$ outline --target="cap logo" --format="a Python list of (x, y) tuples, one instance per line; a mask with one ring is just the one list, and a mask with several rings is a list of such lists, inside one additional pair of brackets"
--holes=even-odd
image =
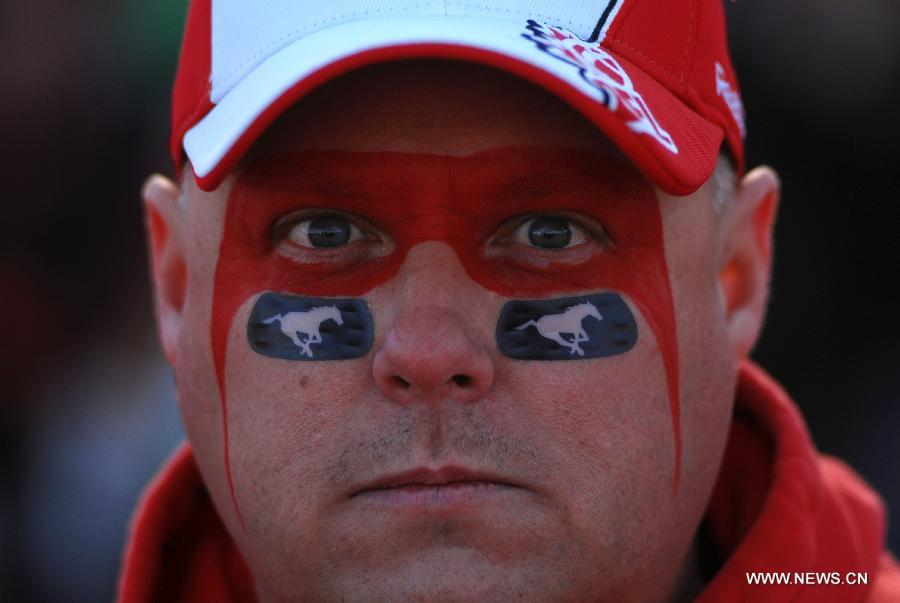
[(636, 90), (630, 77), (613, 56), (604, 50), (598, 42), (587, 42), (564, 29), (528, 20), (526, 29), (530, 32), (521, 34), (524, 38), (534, 43), (542, 51), (577, 68), (582, 78), (596, 92), (595, 97), (612, 112), (619, 113), (633, 131), (649, 135), (670, 152), (677, 155), (678, 149), (671, 136), (657, 121), (640, 93)]
[(731, 85), (727, 78), (727, 74), (724, 66), (717, 62), (715, 64), (716, 93), (723, 99), (739, 129), (740, 133), (742, 139), (746, 137), (745, 118), (745, 110), (740, 95)]

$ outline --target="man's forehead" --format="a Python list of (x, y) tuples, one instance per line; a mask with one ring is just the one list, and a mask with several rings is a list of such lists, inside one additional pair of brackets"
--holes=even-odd
[(440, 208), (451, 204), (456, 214), (480, 213), (488, 198), (494, 210), (501, 209), (514, 213), (536, 203), (547, 209), (553, 206), (567, 207), (577, 205), (576, 198), (590, 199), (592, 205), (603, 205), (613, 199), (624, 201), (640, 191), (652, 190), (652, 185), (635, 169), (612, 157), (590, 150), (560, 146), (511, 145), (479, 151), (463, 156), (429, 153), (412, 153), (388, 151), (356, 151), (309, 149), (273, 153), (249, 164), (238, 175), (237, 182), (243, 193), (253, 196), (255, 206), (262, 202), (295, 204), (328, 202), (340, 205), (348, 199), (366, 204), (403, 201), (421, 208)]
[(549, 93), (515, 76), (476, 64), (441, 60), (413, 60), (376, 65), (347, 74), (317, 90), (301, 101), (276, 122), (250, 152), (248, 162), (269, 155), (308, 150), (382, 151), (464, 156), (507, 146), (561, 146), (588, 150), (626, 160), (601, 132), (574, 109)]

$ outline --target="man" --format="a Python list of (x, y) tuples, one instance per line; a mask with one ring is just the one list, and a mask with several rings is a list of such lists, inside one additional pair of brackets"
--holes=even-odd
[[(174, 371), (190, 447), (181, 450), (151, 488), (137, 517), (120, 588), (120, 600), (459, 601), (894, 601), (900, 597), (897, 566), (883, 548), (885, 513), (879, 498), (839, 462), (818, 457), (793, 404), (772, 380), (746, 360), (763, 324), (779, 181), (769, 168), (743, 172), (743, 110), (726, 48), (719, 2), (617, 1), (574, 3), (339, 2), (327, 7), (214, 1), (192, 3), (175, 94), (172, 156), (183, 171), (178, 185), (156, 175), (144, 187), (161, 342)], [(784, 584), (760, 585), (758, 572), (790, 572)]]

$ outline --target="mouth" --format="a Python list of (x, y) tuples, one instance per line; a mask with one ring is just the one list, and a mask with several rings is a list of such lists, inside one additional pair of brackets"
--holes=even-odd
[(439, 508), (471, 505), (489, 502), (523, 488), (501, 476), (474, 470), (455, 465), (448, 465), (436, 469), (422, 467), (399, 473), (382, 476), (351, 495), (351, 498), (360, 498), (376, 503), (394, 507), (413, 508)]

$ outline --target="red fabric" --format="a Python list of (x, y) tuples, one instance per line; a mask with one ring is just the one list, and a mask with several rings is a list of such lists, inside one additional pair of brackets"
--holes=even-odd
[(210, 81), (211, 65), (211, 0), (191, 0), (184, 33), (179, 63), (172, 94), (171, 134), (169, 151), (176, 171), (180, 178), (185, 155), (182, 145), (182, 140), (185, 133), (214, 107), (210, 97), (211, 85)]
[(195, 463), (190, 447), (186, 443), (173, 456), (147, 490), (139, 504), (133, 523), (119, 584), (118, 601), (123, 603), (166, 602), (241, 603), (255, 600), (251, 577), (240, 554), (224, 528), (214, 509)]
[[(729, 53), (723, 1), (719, 0), (663, 0), (656, 2), (626, 0), (608, 33), (603, 45), (661, 84), (699, 115), (721, 128), (739, 173), (743, 173), (745, 164), (743, 139), (738, 125), (718, 91), (714, 64), (719, 63), (723, 68), (734, 91), (740, 91)], [(652, 109), (664, 115), (667, 102), (663, 100), (657, 104), (648, 100)], [(681, 146), (684, 139), (676, 138)], [(671, 123), (656, 115), (664, 123)]]
[[(741, 368), (734, 421), (721, 472), (704, 522), (714, 545), (725, 560), (695, 603), (758, 601), (768, 602), (900, 603), (900, 564), (884, 547), (885, 513), (881, 500), (856, 474), (840, 461), (817, 454), (798, 410), (778, 385), (759, 368), (747, 362)], [(118, 601), (128, 603), (153, 601), (180, 602), (241, 602), (254, 600), (252, 580), (238, 551), (216, 515), (187, 444), (179, 450), (150, 487), (137, 510), (121, 576)], [(748, 585), (746, 571), (804, 572), (868, 572), (868, 585), (782, 585), (774, 586)]]
[[(780, 387), (759, 368), (748, 362), (741, 367), (736, 408), (728, 446), (705, 520), (725, 562), (696, 601), (702, 603), (723, 601), (852, 602), (882, 603), (899, 601), (900, 571), (890, 565), (889, 553), (884, 552), (885, 510), (881, 499), (850, 469), (840, 461), (817, 453), (798, 409)], [(784, 572), (838, 572), (842, 577), (848, 572), (868, 572), (869, 585), (748, 585), (746, 572)]]

